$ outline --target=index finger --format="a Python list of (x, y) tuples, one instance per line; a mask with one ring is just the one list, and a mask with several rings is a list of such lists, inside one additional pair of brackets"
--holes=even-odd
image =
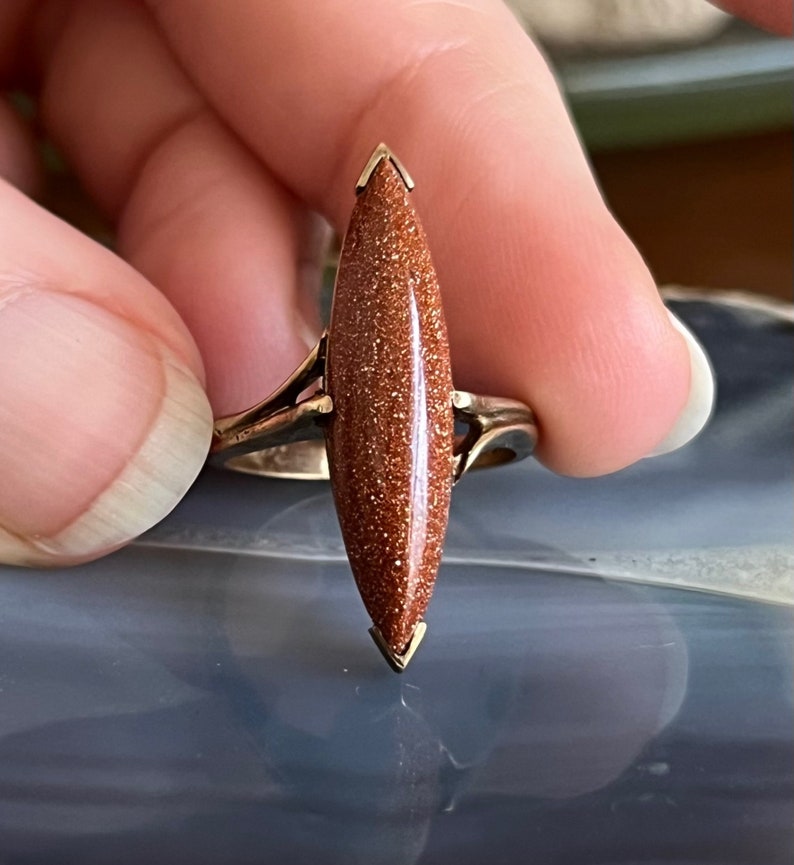
[(352, 205), (352, 185), (373, 146), (383, 139), (401, 158), (416, 179), (417, 206), (425, 222), (444, 295), (457, 386), (526, 400), (534, 407), (541, 425), (541, 455), (552, 468), (575, 475), (613, 471), (651, 452), (669, 432), (688, 400), (691, 368), (686, 342), (669, 322), (647, 267), (604, 206), (552, 77), (542, 57), (501, 3), (491, 1), (394, 3), (389, 0), (317, 0), (310, 8), (291, 2), (182, 3), (171, 0), (150, 0), (150, 6), (178, 58), (217, 110), (284, 184), (342, 228)]

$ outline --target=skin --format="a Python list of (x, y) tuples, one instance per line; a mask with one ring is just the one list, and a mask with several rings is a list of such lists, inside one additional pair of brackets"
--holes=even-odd
[[(442, 287), (458, 387), (523, 399), (534, 407), (541, 423), (540, 457), (553, 471), (590, 476), (620, 469), (652, 451), (671, 429), (688, 398), (690, 366), (683, 338), (671, 327), (646, 265), (604, 205), (546, 62), (499, 0), (413, 0), (318, 0), (307, 7), (293, 2), (149, 0), (4, 0), (0, 7), (0, 79), (7, 90), (19, 86), (38, 93), (41, 123), (66, 154), (85, 187), (118, 228), (117, 257), (32, 203), (40, 179), (28, 132), (5, 104), (0, 106), (0, 308), (23, 288), (76, 296), (112, 313), (110, 359), (135, 351), (136, 364), (105, 364), (96, 382), (83, 372), (35, 410), (29, 405), (24, 353), (11, 350), (39, 314), (18, 306), (0, 372), (21, 382), (7, 416), (25, 419), (15, 440), (34, 427), (53, 427), (38, 447), (81, 446), (84, 418), (92, 418), (91, 433), (117, 442), (112, 449), (94, 448), (54, 480), (24, 489), (27, 473), (0, 487), (1, 560), (54, 564), (94, 557), (125, 542), (124, 532), (64, 550), (24, 555), (12, 544), (71, 526), (139, 458), (163, 392), (162, 375), (145, 388), (151, 354), (196, 383), (178, 391), (197, 432), (190, 459), (172, 485), (173, 506), (201, 465), (208, 414), (198, 382), (204, 384), (216, 416), (241, 409), (262, 398), (302, 360), (318, 329), (312, 302), (324, 232), (313, 211), (343, 231), (353, 203), (352, 185), (376, 142), (386, 141), (408, 167), (417, 183), (415, 202), (425, 224)], [(792, 32), (789, 0), (724, 0), (723, 7), (772, 30)], [(56, 350), (88, 365), (98, 327), (90, 327), (82, 342), (42, 339), (34, 360)], [(164, 514), (153, 511), (127, 527), (130, 538)], [(132, 377), (141, 393), (124, 399)]]

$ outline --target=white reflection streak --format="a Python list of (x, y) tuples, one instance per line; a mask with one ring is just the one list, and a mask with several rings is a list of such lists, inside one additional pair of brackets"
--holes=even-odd
[[(425, 369), (422, 346), (419, 314), (415, 295), (412, 291), (410, 307), (410, 340), (412, 355), (412, 382), (411, 431), (412, 471), (410, 501), (408, 552), (409, 575), (421, 566), (423, 554), (426, 546), (427, 526), (428, 432), (428, 413)], [(413, 581), (409, 580), (407, 588), (409, 592), (413, 587)]]

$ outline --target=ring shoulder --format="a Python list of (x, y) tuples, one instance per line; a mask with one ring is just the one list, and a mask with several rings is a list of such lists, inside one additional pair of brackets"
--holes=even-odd
[(536, 446), (538, 435), (537, 425), (533, 412), (525, 404), (513, 399), (477, 395), (464, 391), (455, 390), (452, 397), (453, 411), (456, 423), (466, 426), (466, 432), (455, 436), (453, 482), (458, 481), (469, 469), (493, 466), (530, 457)]
[[(333, 411), (332, 397), (324, 391), (324, 380), (327, 333), (323, 333), (320, 339), (304, 361), (280, 387), (263, 401), (239, 413), (220, 418), (215, 421), (209, 460), (216, 464), (223, 464), (241, 455), (302, 441), (322, 438), (321, 420)], [(318, 391), (303, 399), (299, 398), (315, 382), (319, 382)]]

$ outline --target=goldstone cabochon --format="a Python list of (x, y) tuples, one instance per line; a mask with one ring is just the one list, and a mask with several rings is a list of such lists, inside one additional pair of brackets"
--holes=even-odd
[(438, 283), (423, 228), (409, 200), (405, 183), (389, 158), (378, 161), (356, 202), (343, 245), (334, 296), (328, 344), (326, 384), (335, 406), (326, 428), (331, 479), (343, 537), (356, 583), (371, 619), (392, 651), (401, 655), (428, 607), (440, 561), (448, 520), (453, 471), (452, 382), (447, 335)]

